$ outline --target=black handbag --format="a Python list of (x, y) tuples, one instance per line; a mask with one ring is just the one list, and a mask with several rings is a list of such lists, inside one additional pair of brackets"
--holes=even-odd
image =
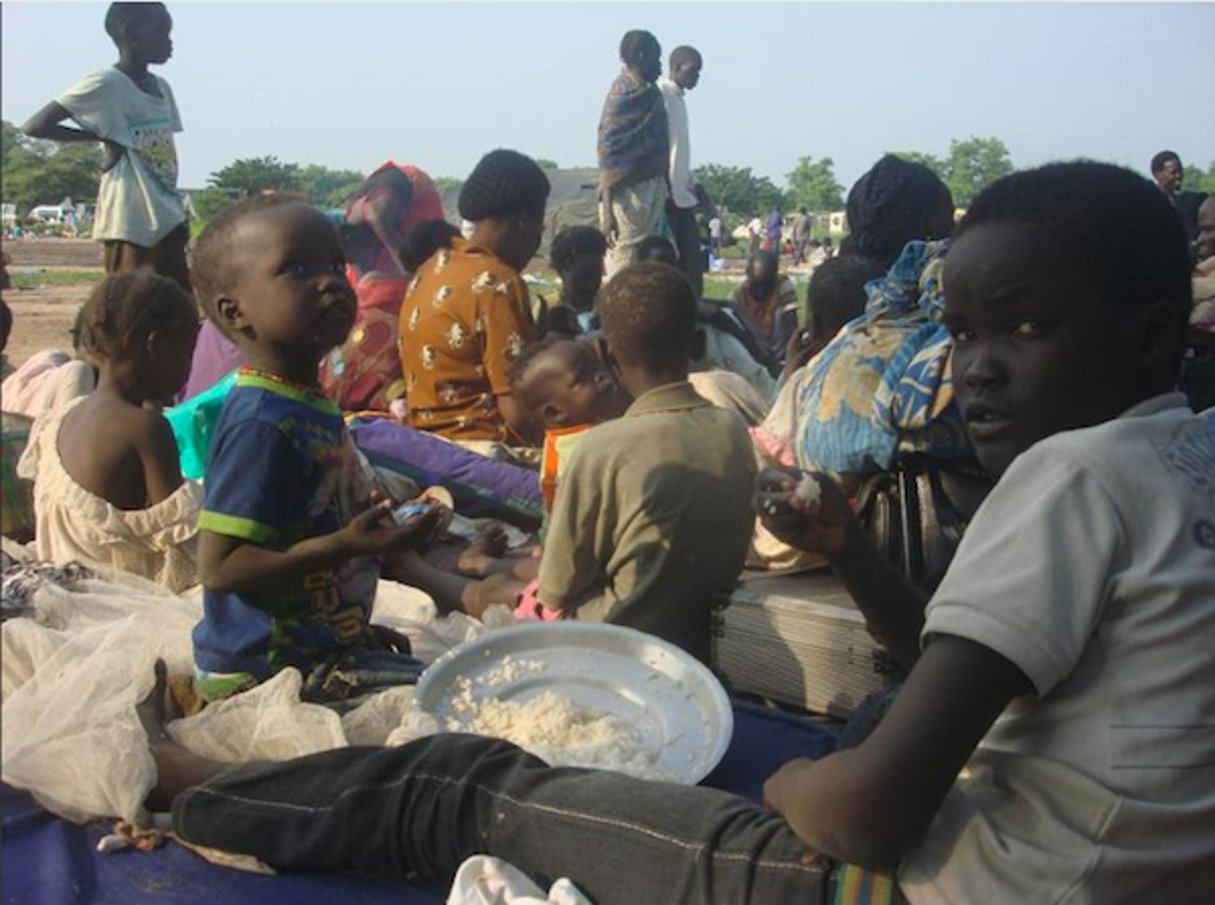
[(930, 594), (936, 589), (948, 568), (966, 527), (995, 482), (974, 460), (937, 459), (921, 454), (909, 454), (899, 458), (892, 469), (869, 476), (857, 491), (855, 509), (857, 516), (878, 548), (918, 587)]

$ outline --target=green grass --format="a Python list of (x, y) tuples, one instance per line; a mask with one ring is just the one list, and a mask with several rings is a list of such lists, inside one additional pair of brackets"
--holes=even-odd
[(88, 285), (100, 282), (106, 276), (101, 268), (95, 270), (43, 268), (25, 271), (14, 268), (9, 270), (13, 288), (31, 288), (43, 286), (74, 285)]

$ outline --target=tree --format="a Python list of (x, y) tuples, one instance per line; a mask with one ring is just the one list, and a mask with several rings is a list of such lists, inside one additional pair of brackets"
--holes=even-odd
[(1191, 165), (1185, 167), (1184, 174), (1183, 189), (1208, 194), (1215, 194), (1215, 160), (1212, 160), (1205, 171), (1199, 167)]
[(947, 162), (945, 179), (952, 193), (955, 204), (966, 207), (984, 188), (1014, 171), (1007, 148), (1000, 139), (993, 137), (979, 138), (972, 136), (965, 140), (951, 140), (949, 157)]
[(364, 180), (363, 175), (357, 171), (331, 169), (320, 165), (310, 164), (302, 168), (299, 173), (299, 185), (312, 204), (325, 209), (343, 208), (351, 195), (357, 190)]
[(943, 180), (947, 180), (948, 169), (946, 163), (934, 155), (927, 153), (915, 151), (899, 151), (897, 152), (888, 152), (904, 160), (924, 164)]
[(716, 205), (737, 215), (746, 214), (757, 214), (775, 207), (783, 207), (784, 197), (780, 189), (766, 177), (755, 176), (749, 168), (733, 167), (715, 164), (707, 164), (695, 169), (695, 176)]
[(235, 193), (227, 192), (214, 188), (209, 188), (192, 194), (190, 200), (200, 228), (206, 225), (227, 207), (239, 200)]
[(89, 144), (56, 144), (29, 140), (11, 123), (3, 122), (2, 173), (3, 201), (14, 204), (23, 212), (40, 203), (58, 203), (67, 196), (79, 201), (96, 199), (100, 175), (100, 156), (97, 146)]
[(272, 156), (267, 157), (238, 159), (224, 168), (211, 174), (208, 183), (217, 189), (234, 190), (244, 196), (259, 194), (264, 191), (298, 191), (301, 187), (300, 167), (293, 163), (284, 163)]
[(544, 158), (537, 158), (535, 161), (538, 166), (543, 170), (556, 170), (560, 168), (558, 163), (550, 159)]
[(811, 211), (830, 212), (843, 208), (842, 188), (833, 173), (833, 161), (831, 157), (825, 157), (817, 161), (808, 156), (799, 159), (793, 171), (787, 175), (790, 187), (786, 197), (787, 203), (792, 206), (804, 207)]

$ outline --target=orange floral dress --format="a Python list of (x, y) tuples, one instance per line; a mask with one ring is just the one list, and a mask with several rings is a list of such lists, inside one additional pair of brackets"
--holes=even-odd
[(451, 248), (438, 251), (420, 269), (409, 285), (401, 310), (399, 328), (402, 373), (405, 380), (409, 426), (459, 440), (514, 440), (498, 411), (496, 396), (509, 394), (508, 366), (526, 344), (538, 338), (539, 332), (532, 316), (527, 287), (518, 273), (490, 251), (457, 238)]

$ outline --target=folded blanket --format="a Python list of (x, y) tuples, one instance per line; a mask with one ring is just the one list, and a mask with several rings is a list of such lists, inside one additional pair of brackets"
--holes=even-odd
[(654, 84), (643, 82), (626, 68), (614, 81), (606, 99), (598, 130), (598, 152), (601, 190), (631, 185), (666, 173), (668, 158), (668, 125), (664, 102), (660, 91)]

